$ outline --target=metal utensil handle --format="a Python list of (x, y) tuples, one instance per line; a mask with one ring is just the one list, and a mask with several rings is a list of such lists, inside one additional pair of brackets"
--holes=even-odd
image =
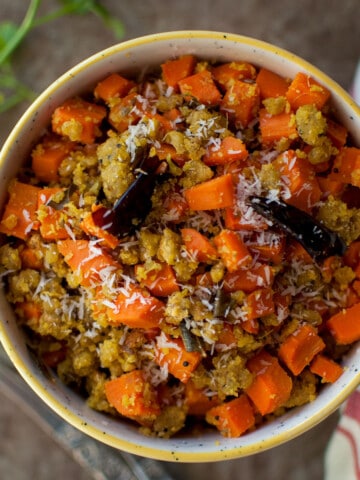
[(107, 446), (89, 437), (65, 422), (53, 412), (42, 402), (35, 395), (11, 365), (4, 351), (0, 345), (0, 389), (5, 396), (14, 402), (34, 420), (47, 433), (88, 472), (94, 480), (172, 480), (171, 476), (165, 471), (160, 462), (149, 459), (128, 454)]

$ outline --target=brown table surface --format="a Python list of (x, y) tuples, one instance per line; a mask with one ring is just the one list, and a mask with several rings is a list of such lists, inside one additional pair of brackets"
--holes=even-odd
[[(300, 1), (282, 0), (184, 0), (180, 1), (162, 0), (102, 0), (103, 4), (118, 18), (122, 19), (125, 27), (125, 39), (162, 31), (189, 29), (216, 30), (247, 35), (277, 44), (305, 58), (323, 70), (344, 87), (349, 88), (360, 53), (359, 0), (304, 0)], [(39, 92), (65, 71), (91, 54), (115, 43), (114, 38), (97, 17), (74, 15), (34, 29), (17, 53), (15, 59), (15, 71), (29, 87)], [(320, 425), (292, 441), (269, 451), (242, 459), (212, 464), (161, 464), (176, 479), (234, 479), (319, 480), (323, 478), (323, 454), (329, 437), (337, 421), (338, 415), (334, 414)], [(61, 480), (65, 478), (81, 480), (89, 479), (89, 475), (51, 438), (28, 413), (0, 391), (0, 478), (15, 480)], [(20, 23), (26, 10), (28, 2), (21, 0), (1, 0), (0, 21), (10, 20)], [(26, 107), (25, 103), (0, 116), (0, 146)], [(50, 11), (59, 5), (59, 1), (47, 0), (42, 3), (42, 12)]]

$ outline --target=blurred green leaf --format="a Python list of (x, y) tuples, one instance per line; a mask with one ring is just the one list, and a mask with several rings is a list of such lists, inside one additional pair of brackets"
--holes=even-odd
[(71, 14), (80, 14), (82, 15), (91, 13), (99, 17), (107, 28), (112, 31), (117, 39), (121, 39), (124, 35), (124, 27), (122, 21), (116, 18), (98, 0), (59, 0), (60, 7), (42, 16), (38, 16), (38, 9), (42, 0), (30, 0), (28, 8), (22, 23), (18, 25), (10, 21), (0, 21), (0, 114), (24, 100), (32, 100), (35, 95), (25, 84), (18, 80), (12, 69), (12, 57), (19, 45), (23, 42), (30, 30), (61, 17)]

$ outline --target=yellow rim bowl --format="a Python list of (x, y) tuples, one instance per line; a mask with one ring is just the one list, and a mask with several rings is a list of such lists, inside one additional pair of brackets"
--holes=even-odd
[[(7, 184), (17, 173), (18, 169), (49, 122), (52, 111), (67, 98), (91, 89), (100, 80), (110, 73), (119, 72), (126, 75), (143, 74), (168, 59), (187, 53), (195, 54), (199, 58), (223, 62), (236, 60), (250, 62), (257, 66), (262, 66), (286, 77), (292, 77), (299, 71), (307, 72), (332, 92), (332, 103), (339, 119), (348, 129), (355, 145), (360, 146), (360, 109), (346, 92), (334, 81), (306, 61), (280, 48), (252, 38), (220, 32), (200, 31), (174, 31), (145, 36), (118, 44), (96, 54), (85, 60), (60, 77), (37, 98), (18, 122), (3, 147), (0, 157), (0, 205), (5, 201)], [(12, 310), (1, 292), (0, 299), (0, 334), (3, 345), (14, 365), (28, 384), (46, 404), (70, 424), (99, 441), (126, 452), (161, 460), (184, 462), (207, 462), (238, 458), (269, 449), (292, 439), (316, 425), (337, 409), (340, 405), (360, 383), (360, 345), (355, 345), (344, 360), (345, 372), (335, 384), (325, 386), (316, 400), (302, 407), (297, 408), (249, 433), (235, 439), (227, 439), (212, 431), (169, 439), (149, 438), (139, 433), (137, 427), (126, 422), (106, 416), (87, 407), (85, 401), (61, 383), (56, 376), (44, 373), (26, 348), (23, 334), (17, 326)]]

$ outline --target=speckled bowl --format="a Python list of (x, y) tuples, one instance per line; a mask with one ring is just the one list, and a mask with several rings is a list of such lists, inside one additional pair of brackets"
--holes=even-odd
[[(140, 434), (137, 428), (119, 420), (112, 419), (88, 408), (83, 400), (65, 386), (54, 376), (45, 375), (27, 349), (22, 332), (18, 328), (12, 311), (1, 292), (0, 301), (0, 333), (3, 346), (17, 369), (30, 386), (46, 404), (60, 415), (63, 419), (87, 434), (118, 449), (147, 457), (164, 460), (183, 462), (209, 462), (235, 458), (252, 454), (274, 447), (295, 437), (314, 426), (331, 414), (350, 394), (360, 382), (360, 344), (355, 345), (344, 360), (345, 372), (335, 384), (324, 387), (317, 399), (308, 405), (293, 410), (280, 418), (236, 439), (224, 439), (216, 432), (165, 439), (148, 438)], [(316, 68), (305, 61), (286, 51), (258, 40), (232, 34), (202, 31), (179, 31), (145, 36), (116, 45), (87, 59), (60, 77), (36, 99), (17, 124), (2, 149), (0, 161), (0, 203), (4, 202), (8, 181), (17, 174), (20, 164), (27, 156), (32, 146), (48, 123), (52, 111), (67, 98), (91, 88), (97, 82), (111, 72), (117, 71), (126, 74), (145, 72), (169, 58), (190, 52), (204, 59), (223, 61), (240, 60), (266, 67), (286, 77), (292, 77), (299, 71), (305, 71), (331, 90), (333, 104), (339, 119), (348, 129), (356, 145), (360, 146), (360, 109), (345, 91)]]

